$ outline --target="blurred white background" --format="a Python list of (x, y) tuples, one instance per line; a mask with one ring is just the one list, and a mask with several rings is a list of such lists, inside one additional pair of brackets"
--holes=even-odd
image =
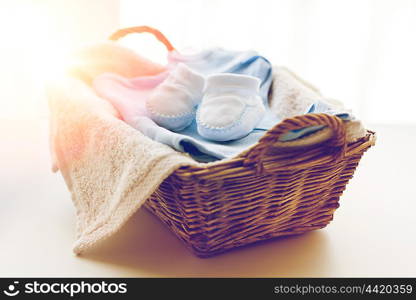
[[(416, 66), (416, 1), (412, 0), (238, 0), (181, 0), (173, 1), (155, 0), (149, 1), (121, 0), (121, 26), (145, 24), (158, 28), (167, 35), (177, 48), (189, 46), (201, 48), (217, 45), (234, 49), (255, 49), (276, 64), (285, 65), (318, 87), (327, 96), (339, 99), (352, 109), (363, 120), (373, 123), (416, 123), (415, 111), (416, 107), (416, 77), (414, 73)], [(146, 43), (142, 51), (150, 50), (148, 54), (160, 59), (164, 55), (162, 46), (151, 48), (154, 44)]]
[[(178, 49), (189, 47), (199, 49), (211, 46), (220, 46), (238, 50), (255, 49), (276, 64), (285, 65), (302, 77), (316, 86), (327, 96), (341, 100), (367, 123), (394, 123), (415, 124), (416, 94), (415, 84), (416, 54), (416, 1), (412, 0), (179, 0), (172, 1), (166, 0), (139, 1), (135, 0), (0, 0), (0, 28), (2, 40), (0, 50), (1, 107), (0, 118), (12, 119), (46, 117), (47, 113), (43, 95), (43, 82), (63, 63), (68, 52), (87, 43), (102, 39), (119, 27), (141, 25), (150, 25), (163, 31)], [(161, 62), (165, 59), (164, 49), (149, 35), (127, 37), (123, 42), (141, 53)]]
[(44, 83), (51, 77), (55, 76), (64, 65), (70, 52), (86, 43), (93, 42), (106, 38), (108, 34), (118, 27), (119, 0), (0, 0), (0, 119), (13, 120), (47, 118), (48, 114), (44, 93)]

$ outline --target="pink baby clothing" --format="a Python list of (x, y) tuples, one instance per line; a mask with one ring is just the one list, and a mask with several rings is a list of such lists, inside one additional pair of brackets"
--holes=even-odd
[(169, 73), (168, 71), (152, 76), (147, 76), (132, 78), (129, 79), (113, 73), (105, 73), (95, 78), (93, 82), (93, 86), (97, 94), (101, 97), (109, 101), (118, 111), (126, 122), (135, 128), (139, 117), (147, 117), (148, 115), (146, 108), (146, 101), (149, 97), (154, 89), (168, 77)]
[(112, 41), (106, 41), (86, 47), (74, 54), (72, 59), (73, 61), (69, 72), (89, 84), (99, 75), (108, 72), (115, 73), (125, 77), (130, 78), (141, 76), (151, 76), (166, 71), (166, 67), (161, 65), (141, 56), (133, 50), (119, 45)]

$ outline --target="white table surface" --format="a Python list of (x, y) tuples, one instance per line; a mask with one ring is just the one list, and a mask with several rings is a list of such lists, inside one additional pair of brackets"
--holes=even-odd
[(186, 249), (179, 240), (152, 215), (143, 209), (139, 211), (121, 231), (87, 255), (80, 257), (74, 256), (71, 249), (75, 238), (75, 221), (74, 210), (66, 187), (60, 174), (51, 174), (47, 138), (47, 125), (45, 121), (11, 121), (1, 120), (0, 125), (1, 146), (0, 151), (0, 277), (42, 276), (157, 277), (211, 276), (234, 277), (357, 277), (416, 276), (416, 175), (415, 142), (416, 126), (368, 126), (378, 132), (378, 144), (367, 152), (341, 200), (333, 221), (324, 229), (295, 237), (284, 238), (241, 249), (207, 259), (197, 258)]

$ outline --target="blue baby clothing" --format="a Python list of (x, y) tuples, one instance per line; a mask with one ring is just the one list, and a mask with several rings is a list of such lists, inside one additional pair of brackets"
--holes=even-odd
[[(191, 154), (196, 160), (204, 162), (214, 161), (218, 159), (230, 158), (237, 155), (256, 143), (264, 135), (267, 130), (256, 128), (248, 135), (240, 139), (226, 142), (218, 142), (201, 138), (197, 130), (197, 125), (195, 120), (185, 129), (177, 133), (168, 130), (159, 126), (148, 118), (139, 118), (136, 124), (132, 125), (144, 134), (152, 139), (170, 146), (179, 151)], [(323, 128), (325, 126), (314, 126), (291, 131), (281, 137), (280, 141), (290, 141), (315, 132)], [(323, 108), (314, 104), (307, 110), (315, 113), (324, 112), (328, 113), (330, 111), (317, 111), (316, 108)], [(342, 112), (336, 115), (345, 120), (351, 120), (351, 115)]]
[[(259, 78), (261, 82), (260, 85), (260, 95), (266, 108), (268, 107), (268, 97), (272, 80), (272, 67), (270, 62), (264, 57), (260, 55), (255, 51), (251, 50), (245, 51), (237, 51), (224, 49), (216, 46), (215, 48), (207, 49), (195, 54), (182, 54), (175, 50), (168, 52), (168, 68), (172, 68), (179, 63), (184, 63), (193, 70), (207, 76), (208, 75), (220, 73), (230, 73), (248, 75)], [(266, 130), (272, 127), (278, 120), (268, 108), (266, 111), (266, 117), (261, 120), (257, 127)]]
[(211, 49), (204, 50), (198, 53), (185, 55), (180, 53), (175, 50), (168, 53), (169, 68), (181, 62), (185, 64), (192, 69), (204, 75), (208, 75), (220, 73), (229, 73), (249, 75), (261, 79), (260, 90), (261, 97), (266, 105), (269, 91), (272, 80), (272, 66), (268, 60), (254, 51), (232, 51), (221, 48), (213, 48)]
[[(128, 79), (114, 74), (104, 74), (95, 78), (93, 86), (98, 94), (111, 102), (120, 113), (126, 122), (150, 138), (154, 140), (170, 146), (179, 151), (190, 153), (197, 161), (213, 161), (220, 159), (234, 157), (254, 144), (271, 128), (280, 121), (269, 108), (268, 101), (268, 96), (272, 78), (272, 66), (268, 60), (253, 51), (230, 51), (218, 48), (214, 48), (194, 55), (183, 55), (175, 51), (170, 52), (168, 58), (168, 72), (172, 72), (180, 62), (185, 64), (192, 70), (205, 75), (220, 73), (233, 73), (254, 76), (260, 80), (260, 94), (267, 111), (260, 123), (246, 136), (236, 140), (224, 142), (218, 142), (206, 139), (199, 134), (195, 120), (187, 127), (177, 132), (173, 132), (156, 124), (143, 109), (146, 95), (151, 95), (151, 89), (157, 88), (146, 84), (146, 89), (144, 94), (140, 91), (141, 87), (139, 83), (148, 81), (146, 77)], [(292, 140), (321, 128), (307, 128), (291, 132), (284, 136), (282, 140)], [(315, 103), (304, 112), (331, 112), (330, 108), (320, 103)], [(151, 83), (162, 82), (160, 78), (167, 78), (166, 73), (159, 76), (149, 77)], [(350, 118), (347, 113), (344, 118)], [(135, 115), (134, 111), (141, 112)]]

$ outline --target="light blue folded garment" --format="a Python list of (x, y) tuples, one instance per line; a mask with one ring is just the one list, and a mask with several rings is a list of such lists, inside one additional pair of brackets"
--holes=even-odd
[[(188, 127), (178, 133), (181, 137), (176, 136), (168, 138), (164, 141), (172, 141), (171, 145), (177, 150), (187, 152), (194, 156), (198, 160), (204, 159), (209, 161), (211, 160), (227, 158), (235, 156), (256, 143), (266, 132), (278, 123), (281, 122), (271, 110), (268, 104), (268, 97), (272, 80), (272, 67), (269, 61), (254, 51), (231, 51), (220, 48), (209, 49), (193, 55), (184, 55), (174, 51), (169, 53), (168, 60), (170, 64), (183, 63), (187, 65), (192, 69), (206, 75), (224, 72), (249, 75), (259, 78), (261, 80), (260, 89), (260, 94), (263, 100), (266, 110), (265, 116), (251, 133), (241, 139), (225, 142), (216, 142), (205, 139), (198, 134), (195, 121)], [(351, 115), (342, 111), (335, 111), (330, 105), (323, 101), (317, 101), (308, 108), (304, 113), (326, 113), (336, 115), (346, 120), (351, 120)], [(317, 131), (325, 126), (312, 126), (310, 127), (292, 131), (287, 133), (281, 137), (281, 141), (290, 141), (299, 138)]]
[[(334, 108), (328, 103), (322, 100), (318, 100), (310, 106), (306, 113), (324, 113), (337, 116), (338, 117), (345, 121), (351, 121), (355, 119), (355, 118), (351, 113), (341, 109)], [(294, 140), (313, 133), (318, 131), (324, 128), (326, 126), (311, 126), (309, 127), (291, 131), (283, 135), (279, 140), (284, 142)]]
[[(271, 125), (268, 127), (257, 127), (248, 135), (240, 139), (226, 142), (217, 142), (205, 139), (198, 134), (196, 122), (194, 121), (190, 126), (179, 132), (173, 132), (159, 126), (148, 118), (144, 117), (140, 118), (134, 126), (144, 134), (152, 139), (170, 146), (179, 151), (189, 153), (195, 159), (202, 162), (209, 162), (221, 159), (234, 157), (253, 145), (265, 134), (267, 130), (271, 128), (278, 123), (275, 116), (270, 117), (272, 114), (270, 110), (270, 114), (266, 115), (263, 123)], [(325, 126), (312, 126), (305, 128), (291, 131), (282, 136), (281, 141), (289, 141), (294, 140), (318, 131)], [(328, 109), (318, 101), (309, 108), (306, 113), (332, 113), (340, 117), (346, 121), (354, 119), (349, 113)], [(322, 108), (322, 111), (317, 110)]]
[[(133, 116), (130, 110), (130, 99), (117, 99), (121, 101), (111, 101), (116, 107), (126, 122), (150, 138), (182, 152), (186, 152), (193, 156), (196, 160), (205, 162), (234, 157), (256, 143), (268, 130), (281, 121), (270, 109), (268, 103), (268, 95), (272, 80), (272, 66), (268, 60), (253, 51), (238, 52), (215, 48), (193, 55), (182, 55), (175, 51), (169, 53), (168, 60), (168, 69), (173, 70), (178, 63), (184, 63), (193, 70), (205, 75), (225, 72), (255, 76), (260, 79), (260, 94), (266, 108), (266, 113), (262, 120), (250, 134), (237, 140), (222, 142), (207, 140), (198, 134), (197, 127), (195, 120), (186, 128), (177, 132), (173, 132), (158, 125), (145, 114)], [(312, 113), (324, 112), (338, 115), (346, 120), (352, 117), (347, 113), (335, 111), (323, 102), (317, 101), (304, 112)], [(315, 126), (290, 132), (281, 137), (281, 141), (288, 141), (296, 139), (320, 129), (324, 126)], [(110, 93), (98, 90), (99, 94), (105, 98), (112, 97)], [(136, 89), (134, 85), (123, 86), (124, 88)]]
[(249, 75), (259, 78), (261, 80), (260, 87), (260, 93), (265, 105), (268, 101), (268, 95), (272, 80), (272, 67), (269, 61), (255, 51), (232, 51), (221, 48), (211, 48), (195, 54), (182, 54), (174, 50), (168, 53), (169, 69), (179, 63), (184, 63), (193, 70), (198, 72), (205, 76), (220, 73), (229, 73)]
[(176, 133), (159, 126), (149, 118), (145, 117), (141, 117), (137, 120), (137, 123), (133, 126), (150, 138), (154, 140), (170, 146), (181, 152), (187, 152), (194, 158), (199, 161), (204, 162), (214, 161), (219, 159), (228, 158), (235, 156), (242, 152), (250, 146), (256, 143), (264, 134), (265, 130), (256, 129), (250, 134), (243, 138), (228, 142), (216, 142), (202, 138), (198, 133), (195, 119), (192, 124), (180, 132)]
[[(195, 54), (181, 54), (175, 50), (168, 53), (169, 69), (179, 63), (184, 63), (193, 70), (198, 72), (206, 76), (208, 75), (220, 73), (229, 73), (249, 75), (260, 79), (260, 96), (262, 97), (264, 105), (268, 108), (268, 98), (272, 80), (272, 65), (266, 58), (260, 55), (255, 51), (251, 50), (247, 51), (234, 51), (216, 47), (217, 48), (207, 49)], [(272, 113), (268, 112), (269, 116), (257, 126), (270, 128), (271, 122), (275, 124), (278, 120)]]

